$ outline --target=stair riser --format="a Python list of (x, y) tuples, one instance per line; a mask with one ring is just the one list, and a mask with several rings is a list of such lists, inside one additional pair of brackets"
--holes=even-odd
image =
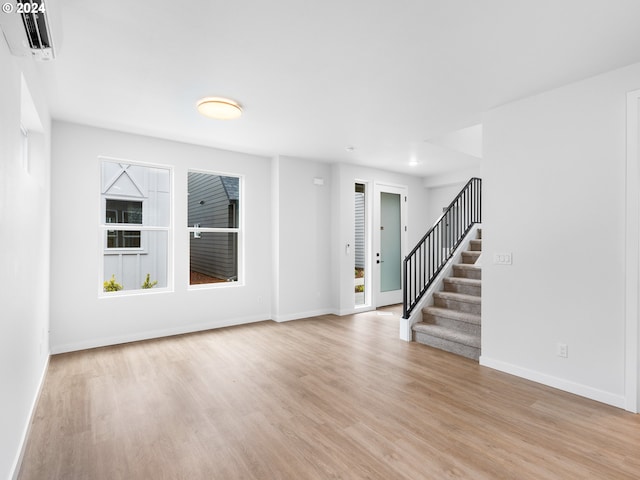
[(472, 303), (450, 299), (444, 298), (440, 298), (437, 293), (434, 296), (434, 302), (435, 306), (477, 315), (481, 315), (481, 305), (476, 303)]
[(481, 252), (472, 252), (464, 251), (466, 252), (462, 252), (462, 263), (467, 264), (475, 264)]
[(482, 251), (482, 240), (471, 240), (470, 243), (469, 247), (471, 251)]
[(481, 297), (481, 285), (469, 285), (453, 283), (449, 283), (445, 282), (444, 285), (444, 291), (451, 292), (459, 293)]
[(477, 336), (480, 336), (481, 332), (481, 326), (477, 324), (466, 322), (437, 315), (429, 314), (424, 313), (423, 316), (423, 322), (434, 324)]
[(475, 347), (461, 344), (419, 332), (414, 332), (414, 340), (420, 343), (462, 356), (477, 361), (479, 360), (480, 353), (480, 349)]
[(481, 279), (481, 271), (479, 268), (475, 269), (470, 269), (464, 268), (458, 265), (454, 265), (453, 268), (454, 276), (464, 278)]

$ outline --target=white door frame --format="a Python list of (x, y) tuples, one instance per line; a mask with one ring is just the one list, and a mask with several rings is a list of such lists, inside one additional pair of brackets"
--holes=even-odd
[[(375, 307), (399, 303), (402, 303), (402, 283), (400, 291), (388, 292), (380, 292), (380, 265), (377, 261), (379, 258), (375, 255), (380, 252), (381, 245), (380, 236), (380, 217), (381, 213), (380, 198), (380, 193), (386, 193), (399, 194), (401, 197), (400, 213), (401, 217), (401, 259), (403, 259), (407, 252), (407, 219), (408, 187), (405, 185), (398, 185), (382, 183), (374, 183), (374, 196), (373, 249), (371, 253), (372, 263), (374, 268), (372, 277), (374, 297), (373, 304)], [(403, 282), (402, 274), (401, 276), (401, 282)]]
[(639, 352), (640, 338), (639, 333), (640, 277), (640, 89), (627, 93), (627, 130), (626, 175), (626, 262), (625, 329), (625, 409), (631, 412), (638, 413), (640, 409), (640, 361)]

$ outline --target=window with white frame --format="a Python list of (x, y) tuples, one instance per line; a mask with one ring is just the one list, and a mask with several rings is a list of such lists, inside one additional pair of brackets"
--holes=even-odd
[(102, 232), (102, 290), (106, 295), (118, 291), (141, 290), (168, 287), (169, 277), (168, 270), (169, 266), (171, 215), (171, 170), (165, 167), (136, 164), (119, 160), (103, 159), (101, 163), (101, 199), (100, 224)]
[(188, 175), (188, 230), (190, 238), (190, 285), (208, 285), (240, 281), (242, 255), (241, 248), (241, 191), (242, 183), (240, 177), (213, 173), (190, 171)]

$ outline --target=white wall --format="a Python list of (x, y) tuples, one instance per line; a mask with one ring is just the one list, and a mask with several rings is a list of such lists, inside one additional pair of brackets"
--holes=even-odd
[(367, 183), (369, 203), (370, 210), (373, 205), (372, 197), (376, 183), (408, 187), (408, 248), (411, 249), (429, 228), (428, 220), (426, 191), (421, 178), (347, 164), (334, 164), (332, 170), (332, 194), (334, 202), (332, 206), (332, 240), (331, 253), (333, 265), (333, 294), (336, 304), (336, 314), (347, 314), (356, 311), (354, 304), (354, 259), (355, 251), (353, 247), (348, 254), (346, 251), (345, 244), (355, 245), (354, 214), (354, 204), (353, 197), (355, 181)]
[[(51, 342), (54, 353), (272, 318), (281, 321), (326, 313), (348, 313), (354, 310), (353, 277), (353, 258), (344, 258), (344, 252), (335, 248), (346, 243), (354, 244), (353, 188), (355, 180), (368, 181), (371, 189), (378, 182), (409, 186), (408, 222), (410, 246), (426, 232), (426, 194), (421, 179), (378, 170), (286, 157), (270, 159), (61, 122), (54, 122), (52, 156), (55, 167), (52, 174), (52, 261)], [(100, 197), (99, 156), (174, 167), (175, 283), (173, 292), (99, 298), (100, 244), (98, 230)], [(188, 266), (187, 236), (183, 228), (186, 223), (186, 173), (189, 168), (245, 175), (245, 205), (246, 285), (202, 290), (187, 290)], [(315, 178), (323, 180), (323, 185), (314, 184)]]
[(448, 207), (465, 185), (466, 182), (456, 184), (438, 187), (434, 187), (427, 189), (427, 217), (429, 225), (433, 226), (443, 213), (443, 208)]
[(447, 207), (472, 177), (481, 177), (481, 168), (471, 168), (456, 171), (445, 174), (426, 177), (424, 181), (424, 185), (427, 190), (427, 218), (429, 226), (433, 225), (443, 213), (443, 207)]
[[(0, 432), (0, 478), (9, 478), (15, 474), (22, 447), (48, 359), (49, 300), (49, 227), (50, 159), (49, 150), (50, 128), (49, 116), (39, 87), (36, 66), (31, 59), (23, 59), (10, 56), (5, 42), (0, 38), (0, 154), (0, 272), (0, 303), (2, 310), (0, 321)], [(41, 132), (31, 132), (30, 161), (29, 173), (24, 169), (20, 154), (21, 90), (21, 74), (24, 76), (35, 105)]]
[[(488, 113), (484, 120), (483, 200), (483, 249), (490, 260), (496, 252), (513, 252), (513, 266), (494, 266), (489, 260), (483, 262), (483, 326), (481, 363), (617, 406), (624, 406), (625, 252), (625, 112), (626, 92), (640, 87), (640, 64), (631, 66), (503, 106)], [(567, 343), (569, 355), (566, 359), (555, 355), (558, 342)]]
[[(354, 248), (347, 254), (345, 248), (346, 243), (354, 245), (354, 182), (359, 181), (367, 182), (369, 191), (369, 210), (373, 205), (372, 196), (375, 183), (384, 183), (408, 186), (409, 196), (408, 220), (409, 230), (408, 238), (410, 247), (426, 232), (426, 191), (420, 178), (346, 164), (334, 164), (288, 157), (279, 157), (272, 160), (273, 212), (274, 233), (273, 238), (273, 320), (288, 320), (326, 313), (346, 314), (356, 311), (354, 299)], [(315, 178), (323, 179), (324, 185), (314, 185)]]
[[(330, 248), (331, 228), (331, 166), (327, 163), (280, 156), (273, 159), (274, 206), (274, 229), (276, 233), (276, 261), (274, 267), (277, 273), (274, 288), (276, 298), (274, 302), (272, 319), (279, 321), (288, 320), (333, 312), (334, 303), (331, 288), (331, 252)], [(322, 180), (322, 185), (314, 185), (314, 179)]]
[[(52, 224), (51, 346), (54, 353), (165, 335), (269, 319), (271, 314), (271, 282), (270, 159), (256, 156), (191, 145), (54, 121), (52, 151)], [(174, 169), (174, 259), (175, 283), (173, 292), (98, 298), (100, 285), (99, 266), (102, 260), (98, 230), (100, 202), (100, 155), (132, 161), (170, 166)], [(244, 175), (245, 251), (245, 285), (228, 285), (216, 288), (188, 290), (189, 266), (187, 223), (187, 169)]]

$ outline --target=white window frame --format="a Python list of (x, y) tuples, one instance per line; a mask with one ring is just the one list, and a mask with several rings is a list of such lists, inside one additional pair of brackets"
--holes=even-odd
[[(187, 196), (189, 195), (188, 188), (188, 173), (197, 173), (216, 176), (237, 178), (239, 183), (238, 188), (238, 228), (203, 227), (198, 224), (191, 226), (187, 225), (188, 247), (190, 250), (191, 234), (200, 239), (202, 233), (237, 233), (237, 281), (223, 282), (191, 285), (189, 279), (187, 285), (187, 290), (197, 290), (215, 288), (224, 288), (244, 286), (244, 255), (245, 251), (244, 244), (244, 175), (234, 173), (194, 169), (188, 169), (187, 174)], [(187, 253), (188, 270), (190, 273), (191, 267), (190, 252)], [(186, 203), (187, 205), (186, 218), (188, 222), (188, 197)]]
[[(173, 292), (174, 288), (173, 277), (174, 262), (173, 258), (174, 232), (174, 167), (167, 165), (143, 162), (105, 156), (98, 156), (97, 162), (99, 185), (98, 191), (100, 199), (98, 216), (99, 222), (99, 256), (98, 261), (99, 267), (98, 298), (107, 298), (125, 296), (146, 295), (169, 292)], [(118, 163), (167, 170), (169, 174), (169, 217), (168, 226), (153, 226), (145, 225), (145, 209), (147, 198), (134, 196), (104, 195), (102, 191), (102, 162)], [(167, 270), (166, 287), (147, 289), (140, 288), (123, 290), (115, 292), (104, 292), (104, 255), (126, 253), (147, 254), (145, 232), (162, 231), (167, 232)], [(106, 223), (106, 198), (116, 200), (143, 201), (143, 224), (122, 224)], [(107, 234), (108, 230), (135, 230), (141, 232), (141, 248), (107, 248)]]
[[(108, 247), (106, 241), (103, 244), (104, 254), (139, 253), (143, 255), (147, 253), (145, 232), (149, 230), (143, 229), (145, 222), (147, 206), (147, 198), (130, 196), (107, 195), (103, 195), (102, 204), (102, 223), (109, 226), (113, 226), (113, 228), (108, 228), (107, 231), (140, 231), (140, 247)], [(106, 200), (134, 201), (142, 203), (142, 224), (124, 223), (106, 223)]]

